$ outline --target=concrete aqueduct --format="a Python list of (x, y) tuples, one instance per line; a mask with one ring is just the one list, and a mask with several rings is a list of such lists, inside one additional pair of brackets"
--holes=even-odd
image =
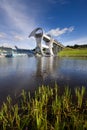
[[(60, 43), (52, 38), (49, 34), (45, 34), (43, 33), (43, 29), (41, 28), (37, 28), (35, 29), (30, 33), (29, 37), (33, 37), (32, 36), (36, 39), (36, 44), (35, 53), (38, 54), (45, 55), (54, 56), (52, 55), (57, 55), (58, 51), (63, 50), (61, 49), (65, 47)], [(42, 44), (43, 40), (45, 43), (46, 47), (44, 50)]]

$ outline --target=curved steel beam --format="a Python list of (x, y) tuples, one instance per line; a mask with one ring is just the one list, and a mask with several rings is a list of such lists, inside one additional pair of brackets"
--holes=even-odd
[(41, 53), (39, 54), (43, 55), (42, 42), (43, 36), (43, 32), (42, 28), (37, 28), (35, 29), (30, 33), (29, 37), (33, 37), (31, 36), (35, 37), (37, 45), (36, 48), (36, 53)]
[[(38, 35), (42, 37), (43, 36), (43, 32), (42, 28), (38, 28), (34, 29), (30, 34), (29, 37), (33, 37), (31, 36), (37, 37)], [(40, 31), (42, 32), (39, 32)]]

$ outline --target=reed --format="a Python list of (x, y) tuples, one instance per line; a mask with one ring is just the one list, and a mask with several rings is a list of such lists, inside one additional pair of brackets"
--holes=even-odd
[(71, 90), (67, 87), (66, 86), (64, 93), (62, 97), (63, 106), (64, 110), (67, 110), (69, 112), (71, 108), (72, 103), (71, 94)]
[(1, 106), (0, 113), (0, 130), (43, 130), (66, 130), (64, 129), (71, 130), (83, 130), (87, 129), (87, 107), (86, 109), (87, 104), (87, 100), (85, 97), (84, 104), (83, 103), (84, 95), (85, 91), (85, 87), (75, 89), (75, 96), (77, 99), (77, 103), (72, 101), (73, 100), (70, 88), (66, 86), (64, 91), (60, 96), (59, 91), (59, 87), (55, 84), (54, 88), (50, 88), (49, 86), (43, 86), (43, 85), (36, 90), (35, 93), (34, 97), (31, 97), (30, 92), (25, 92), (27, 91), (23, 90), (22, 89), (21, 96), (18, 100), (18, 104), (17, 101), (14, 105), (10, 96), (8, 96), (6, 102), (3, 102), (3, 105)]
[(82, 89), (78, 88), (75, 89), (75, 92), (78, 100), (77, 103), (79, 108), (83, 107), (82, 106), (83, 99), (85, 91), (85, 87), (82, 86)]

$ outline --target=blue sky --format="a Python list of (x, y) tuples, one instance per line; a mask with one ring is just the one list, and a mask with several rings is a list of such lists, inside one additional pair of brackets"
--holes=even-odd
[(0, 0), (0, 46), (9, 46), (14, 47), (14, 45), (16, 45), (21, 48), (26, 48), (31, 49), (35, 47), (36, 46), (35, 41), (35, 39), (31, 38), (29, 40), (28, 36), (32, 30), (38, 27), (42, 27), (44, 30), (44, 32), (51, 34), (54, 39), (56, 39), (64, 45), (84, 44), (87, 44), (87, 0)]

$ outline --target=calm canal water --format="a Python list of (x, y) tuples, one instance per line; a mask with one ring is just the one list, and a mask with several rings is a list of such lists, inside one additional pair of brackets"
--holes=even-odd
[(7, 95), (11, 95), (12, 97), (17, 96), (15, 97), (19, 96), (20, 92), (22, 89), (29, 90), (32, 92), (39, 86), (43, 85), (41, 84), (50, 85), (52, 88), (56, 82), (60, 87), (68, 86), (67, 85), (73, 88), (74, 88), (77, 86), (83, 86), (87, 87), (87, 59), (81, 59), (67, 58), (49, 57), (17, 57), (15, 58), (0, 58), (0, 103), (5, 100), (5, 99)]

